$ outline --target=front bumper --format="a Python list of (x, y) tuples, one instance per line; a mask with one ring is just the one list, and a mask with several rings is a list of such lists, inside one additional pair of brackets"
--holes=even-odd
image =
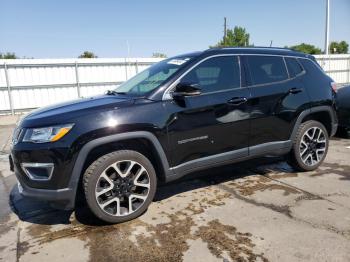
[[(48, 177), (48, 179), (34, 179), (26, 171), (21, 162), (24, 158), (19, 158), (21, 152), (16, 152), (12, 151), (12, 153), (9, 157), (10, 169), (15, 173), (19, 186), (19, 192), (25, 197), (41, 200), (47, 202), (52, 206), (59, 209), (68, 210), (74, 209), (75, 203), (76, 188), (70, 186), (70, 183), (66, 183), (66, 186), (61, 186), (57, 187), (57, 183), (54, 179), (55, 177)], [(63, 177), (61, 172), (55, 174), (56, 180)], [(27, 161), (33, 163), (32, 161), (37, 159), (32, 158), (28, 158)], [(70, 180), (68, 171), (65, 175), (68, 175), (68, 180)]]
[(75, 194), (74, 190), (69, 188), (55, 190), (43, 189), (33, 188), (26, 186), (28, 185), (23, 184), (18, 180), (18, 176), (16, 174), (18, 182), (18, 186), (20, 194), (24, 196), (29, 198), (36, 199), (49, 202), (52, 207), (65, 210), (70, 210), (74, 208), (75, 204)]

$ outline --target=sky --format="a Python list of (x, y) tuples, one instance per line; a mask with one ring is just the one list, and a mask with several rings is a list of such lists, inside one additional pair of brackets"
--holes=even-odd
[[(228, 27), (240, 26), (245, 27), (250, 35), (250, 42), (257, 46), (269, 46), (272, 39), (273, 46), (280, 47), (298, 44), (302, 42), (310, 43), (324, 49), (325, 13), (326, 0), (178, 0), (174, 1), (158, 0), (130, 0), (126, 1), (110, 0), (80, 0), (0, 0), (0, 52), (15, 52), (17, 56), (23, 57), (46, 58), (69, 58), (79, 56), (83, 51), (88, 50), (93, 52), (100, 57), (150, 57), (155, 52), (160, 52), (170, 56), (188, 52), (207, 49), (209, 45), (216, 44), (223, 36), (223, 18), (227, 17)], [(350, 0), (331, 0), (330, 17), (330, 41), (346, 40), (350, 44)]]

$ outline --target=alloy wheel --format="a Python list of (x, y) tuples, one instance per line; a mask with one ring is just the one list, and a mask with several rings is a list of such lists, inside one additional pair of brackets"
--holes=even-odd
[(101, 210), (112, 216), (123, 216), (130, 215), (141, 207), (147, 198), (150, 190), (150, 178), (146, 169), (138, 162), (129, 160), (122, 160), (124, 161), (119, 161), (109, 166), (102, 172), (97, 181), (95, 191), (96, 200)]
[(308, 166), (313, 166), (319, 163), (323, 158), (326, 151), (327, 140), (326, 136), (324, 132), (321, 128), (317, 127), (311, 127), (306, 131), (302, 137), (299, 148), (300, 152), (300, 156), (303, 163)]

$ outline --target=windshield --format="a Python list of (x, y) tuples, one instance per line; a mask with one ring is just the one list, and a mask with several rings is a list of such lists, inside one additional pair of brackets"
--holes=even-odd
[(156, 89), (170, 78), (176, 71), (187, 63), (192, 57), (187, 56), (185, 57), (177, 57), (164, 60), (153, 65), (122, 84), (117, 88), (115, 90), (116, 93), (123, 93), (140, 96), (152, 91)]

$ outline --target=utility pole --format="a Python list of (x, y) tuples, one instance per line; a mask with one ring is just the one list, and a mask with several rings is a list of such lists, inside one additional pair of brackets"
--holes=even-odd
[(325, 37), (325, 54), (328, 55), (329, 53), (329, 20), (330, 2), (329, 0), (326, 0), (326, 20)]
[(225, 47), (226, 45), (227, 31), (227, 20), (225, 16), (224, 18), (224, 34), (223, 41)]

